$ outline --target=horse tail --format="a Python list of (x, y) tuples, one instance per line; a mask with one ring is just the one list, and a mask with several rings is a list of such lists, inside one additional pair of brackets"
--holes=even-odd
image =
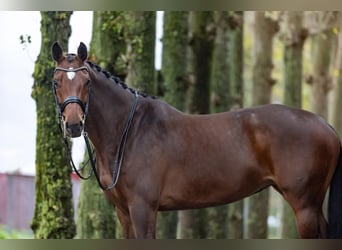
[(338, 160), (336, 168), (330, 184), (329, 198), (328, 203), (328, 238), (342, 238), (342, 148), (340, 145), (340, 151)]

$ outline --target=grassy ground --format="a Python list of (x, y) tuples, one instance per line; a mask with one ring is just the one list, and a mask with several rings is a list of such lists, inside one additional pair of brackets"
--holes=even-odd
[(7, 231), (4, 226), (0, 226), (0, 239), (33, 239), (33, 236), (32, 232), (24, 230), (25, 231), (15, 231), (13, 230), (10, 232)]

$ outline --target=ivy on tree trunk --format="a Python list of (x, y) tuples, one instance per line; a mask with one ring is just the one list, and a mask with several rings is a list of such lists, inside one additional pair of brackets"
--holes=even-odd
[(128, 59), (128, 69), (126, 81), (130, 86), (148, 94), (152, 95), (156, 94), (154, 61), (155, 39), (155, 29), (156, 15), (154, 11), (130, 11), (126, 13), (126, 19), (127, 29), (125, 33), (127, 45), (127, 52), (126, 56)]

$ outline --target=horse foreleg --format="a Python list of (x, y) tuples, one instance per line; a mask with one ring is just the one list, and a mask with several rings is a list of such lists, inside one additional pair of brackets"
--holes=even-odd
[(151, 206), (142, 200), (136, 200), (129, 208), (133, 228), (136, 238), (147, 238), (154, 239), (155, 237), (156, 225), (157, 213), (157, 209), (152, 208)]
[(134, 233), (132, 223), (128, 211), (124, 211), (116, 207), (116, 213), (122, 228), (124, 238), (126, 239), (130, 239), (135, 238), (135, 234)]

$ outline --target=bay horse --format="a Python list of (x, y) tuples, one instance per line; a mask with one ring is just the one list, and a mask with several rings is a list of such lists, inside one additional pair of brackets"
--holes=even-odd
[[(124, 238), (155, 238), (157, 211), (194, 209), (227, 204), (252, 195), (269, 186), (274, 187), (290, 205), (294, 211), (298, 232), (301, 238), (338, 238), (342, 236), (342, 164), (340, 139), (331, 126), (320, 117), (310, 112), (280, 105), (268, 105), (215, 114), (199, 115), (192, 115), (181, 112), (159, 99), (133, 90), (120, 80), (93, 63), (87, 60), (88, 54), (86, 46), (81, 42), (76, 54), (65, 54), (57, 42), (52, 47), (52, 55), (56, 63), (53, 87), (63, 133), (66, 138), (88, 135), (96, 151), (96, 176), (106, 196), (115, 206), (124, 234)], [(322, 204), (330, 185), (328, 224), (322, 212)]]

